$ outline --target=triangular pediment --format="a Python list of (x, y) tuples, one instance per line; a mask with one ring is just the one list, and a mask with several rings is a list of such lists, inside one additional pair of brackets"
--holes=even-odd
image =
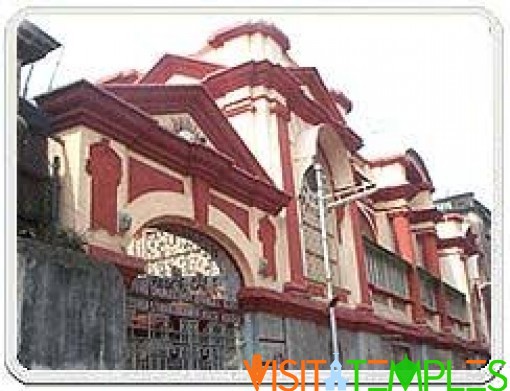
[[(157, 120), (165, 128), (178, 132), (183, 130), (188, 134), (183, 136), (203, 142), (212, 148), (225, 155), (230, 157), (238, 167), (268, 183), (272, 183), (271, 179), (236, 132), (212, 99), (201, 85), (109, 85), (105, 88), (127, 102), (136, 106)], [(182, 125), (187, 126), (188, 129), (181, 129)]]
[(164, 84), (173, 76), (179, 75), (199, 80), (211, 73), (224, 68), (223, 66), (200, 60), (187, 57), (170, 54), (166, 54), (144, 75), (138, 81), (139, 84)]

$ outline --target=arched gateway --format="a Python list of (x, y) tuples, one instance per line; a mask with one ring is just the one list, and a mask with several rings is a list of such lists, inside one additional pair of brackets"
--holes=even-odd
[(218, 244), (210, 238), (188, 227), (169, 225), (155, 225), (143, 229), (129, 245), (131, 254), (146, 261), (146, 272), (137, 276), (128, 287), (126, 310), (128, 318), (128, 348), (127, 369), (239, 369), (241, 341), (240, 328), (242, 320), (236, 297), (242, 284), (242, 278), (229, 254)]

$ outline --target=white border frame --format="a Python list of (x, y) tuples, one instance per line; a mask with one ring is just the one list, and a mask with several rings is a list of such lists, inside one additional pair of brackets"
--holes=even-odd
[[(6, 131), (5, 171), (6, 175), (6, 209), (5, 227), (16, 227), (16, 131), (16, 110), (17, 104), (16, 79), (16, 33), (18, 24), (30, 14), (73, 14), (77, 13), (98, 14), (156, 14), (167, 13), (187, 15), (216, 14), (249, 15), (255, 12), (259, 14), (311, 14), (315, 15), (334, 14), (388, 14), (475, 15), (488, 19), (493, 39), (494, 137), (494, 209), (492, 215), (492, 312), (491, 357), (501, 360), (503, 353), (503, 170), (503, 29), (499, 20), (485, 8), (479, 7), (312, 7), (306, 6), (290, 7), (93, 7), (27, 7), (14, 14), (6, 24), (5, 119)], [(146, 371), (108, 370), (26, 370), (17, 360), (17, 327), (16, 298), (16, 229), (10, 229), (6, 231), (5, 264), (5, 364), (10, 373), (22, 383), (56, 383), (67, 384), (90, 383), (113, 384), (144, 383), (163, 384), (251, 384), (247, 371), (243, 370), (225, 371)], [(489, 382), (491, 378), (487, 370), (455, 370), (451, 381), (456, 385), (481, 385)], [(387, 384), (389, 370), (362, 370), (359, 377), (359, 384)], [(353, 370), (344, 370), (343, 375), (352, 384), (354, 377)], [(323, 383), (330, 371), (320, 371), (319, 382)], [(307, 383), (313, 383), (313, 372), (307, 371)], [(284, 384), (289, 379), (279, 376)], [(267, 376), (265, 383), (269, 383), (271, 377)], [(446, 384), (442, 381), (430, 384)]]

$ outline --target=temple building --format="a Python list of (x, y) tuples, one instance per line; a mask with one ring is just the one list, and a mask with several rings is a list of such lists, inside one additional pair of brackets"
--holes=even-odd
[[(147, 72), (124, 71), (95, 83), (81, 80), (36, 98), (38, 104), (51, 119), (54, 139), (49, 141), (49, 160), (59, 159), (61, 187), (59, 214), (62, 225), (84, 236), (88, 253), (98, 260), (114, 263), (122, 273), (126, 288), (126, 335), (128, 350), (126, 369), (242, 369), (242, 360), (260, 352), (264, 359), (328, 359), (332, 357), (325, 262), (329, 262), (333, 287), (340, 359), (400, 359), (407, 355), (414, 360), (451, 359), (456, 368), (464, 368), (468, 359), (489, 357), (488, 326), (480, 321), (480, 306), (471, 292), (470, 276), (478, 272), (479, 245), (475, 231), (466, 229), (456, 215), (439, 211), (433, 202), (434, 184), (421, 157), (412, 148), (397, 155), (368, 161), (360, 152), (364, 142), (345, 120), (354, 106), (346, 95), (325, 85), (317, 68), (300, 66), (292, 59), (289, 38), (275, 26), (264, 22), (249, 22), (214, 33), (200, 50), (189, 56), (166, 54)], [(325, 231), (329, 256), (324, 260), (317, 203), (318, 179), (313, 164), (323, 166), (323, 187), (333, 202), (339, 194), (347, 194), (347, 201), (327, 211)], [(350, 201), (349, 191), (368, 183), (375, 184), (375, 190)]]

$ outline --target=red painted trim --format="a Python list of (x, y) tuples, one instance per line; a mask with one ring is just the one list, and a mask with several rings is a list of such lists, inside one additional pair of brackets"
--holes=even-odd
[(330, 94), (334, 100), (338, 104), (345, 109), (346, 113), (347, 113), (351, 112), (352, 108), (352, 102), (342, 91), (338, 90), (330, 90)]
[(406, 171), (406, 178), (410, 183), (418, 185), (424, 184), (427, 186), (423, 189), (429, 189), (430, 191), (434, 191), (432, 181), (422, 159), (414, 149), (408, 149), (404, 155), (399, 155), (375, 159), (369, 163), (371, 167), (382, 167), (397, 163), (403, 166)]
[(301, 248), (301, 238), (299, 228), (298, 207), (295, 192), (295, 187), (293, 173), (293, 166), (290, 147), (288, 120), (285, 116), (285, 112), (281, 112), (277, 115), (278, 137), (282, 171), (283, 187), (284, 191), (292, 197), (287, 208), (285, 219), (288, 250), (288, 256), (290, 264), (290, 272), (292, 282), (300, 286), (303, 282), (303, 264)]
[(111, 83), (118, 84), (131, 84), (136, 82), (142, 75), (136, 70), (128, 70), (126, 71), (122, 71), (112, 75), (101, 78), (97, 83), (102, 84), (107, 84)]
[(345, 124), (345, 120), (336, 105), (337, 104), (324, 84), (316, 68), (310, 67), (296, 67), (294, 68), (288, 68), (290, 72), (300, 80), (308, 89), (313, 96), (320, 104), (324, 106), (331, 116), (337, 121)]
[(443, 250), (443, 249), (452, 248), (456, 247), (461, 249), (465, 255), (474, 255), (480, 251), (474, 242), (468, 238), (459, 236), (460, 237), (444, 238), (438, 238), (438, 249)]
[(117, 225), (117, 188), (120, 182), (122, 171), (120, 158), (110, 146), (107, 138), (91, 145), (86, 168), (91, 177), (91, 229), (105, 229), (110, 235), (114, 235), (118, 232)]
[(128, 191), (128, 202), (132, 202), (135, 198), (152, 191), (167, 191), (180, 193), (184, 193), (184, 185), (181, 180), (158, 170), (133, 158), (129, 158), (128, 163), (129, 176)]
[(329, 124), (339, 133), (347, 148), (352, 151), (358, 150), (363, 144), (361, 138), (339, 120), (335, 119), (323, 105), (316, 101), (307, 97), (301, 88), (301, 83), (288, 69), (265, 60), (259, 62), (251, 61), (210, 75), (202, 81), (208, 90), (214, 98), (219, 98), (227, 93), (246, 86), (254, 87), (261, 86), (276, 90), (286, 98), (288, 108), (307, 122), (316, 125), (325, 123)]
[(407, 211), (397, 211), (387, 214), (391, 222), (394, 235), (396, 249), (401, 258), (411, 265), (414, 265), (415, 259), (413, 243), (410, 224)]
[(442, 220), (445, 221), (454, 221), (459, 223), (463, 223), (465, 219), (464, 218), (461, 214), (455, 213), (443, 213), (442, 216)]
[[(327, 288), (325, 282), (321, 282), (309, 279), (308, 277), (305, 277), (306, 282), (307, 290), (310, 295), (314, 297), (320, 297), (325, 298), (327, 293)], [(338, 287), (334, 287), (334, 294), (340, 303), (348, 303), (348, 297), (351, 292), (347, 289)]]
[[(449, 349), (455, 348), (468, 351), (489, 353), (487, 346), (479, 344), (473, 341), (466, 341), (449, 334), (439, 333), (421, 325), (405, 324), (379, 317), (372, 312), (347, 307), (337, 306), (335, 310), (336, 317), (341, 328), (356, 331), (365, 331), (383, 335), (392, 334), (400, 335), (403, 339), (413, 343), (420, 342), (428, 343), (434, 346)], [(326, 325), (328, 321), (329, 311), (325, 302), (310, 299), (288, 293), (281, 293), (264, 288), (257, 288), (243, 287), (238, 296), (243, 311), (264, 312), (280, 316), (306, 320)]]
[(439, 283), (436, 289), (436, 295), (437, 309), (440, 317), (440, 321), (441, 329), (446, 332), (450, 332), (451, 328), (451, 323), (448, 316), (448, 303), (446, 298), (445, 289), (443, 283)]
[(224, 199), (213, 194), (210, 194), (210, 204), (228, 216), (243, 232), (247, 238), (250, 238), (249, 214), (247, 210), (236, 205)]
[(221, 69), (225, 69), (225, 67), (218, 64), (215, 64), (187, 57), (170, 54), (166, 54), (137, 82), (141, 84), (163, 84), (172, 76), (177, 74), (187, 76), (198, 79), (202, 79), (206, 75)]
[(413, 320), (417, 323), (425, 323), (425, 318), (421, 300), (420, 285), (420, 279), (415, 262), (415, 251), (412, 238), (411, 228), (409, 220), (409, 212), (405, 211), (398, 211), (389, 214), (394, 234), (395, 246), (401, 258), (407, 262), (411, 267), (408, 271), (408, 276), (407, 274), (410, 295), (412, 302), (412, 306)]
[(259, 100), (264, 100), (271, 104), (281, 104), (278, 100), (267, 95), (263, 94), (259, 95), (253, 96), (245, 96), (239, 99), (230, 102), (226, 104), (222, 107), (222, 111), (224, 112), (232, 108), (232, 109), (240, 105), (253, 105)]
[(408, 183), (400, 185), (388, 187), (378, 189), (378, 190), (368, 198), (372, 199), (375, 202), (382, 202), (400, 199), (410, 200), (415, 196), (421, 191), (426, 190), (432, 190), (428, 184), (410, 184)]
[(162, 128), (153, 119), (140, 109), (99, 87), (84, 81), (79, 81), (36, 99), (41, 108), (51, 117), (53, 129), (57, 132), (78, 125), (84, 125), (125, 145), (131, 150), (168, 168), (184, 175), (200, 175), (208, 180), (216, 190), (244, 203), (275, 215), (289, 202), (289, 196), (270, 184), (236, 166), (231, 158), (200, 144), (191, 144)]
[(199, 177), (192, 177), (192, 191), (194, 214), (195, 222), (198, 226), (202, 228), (208, 225), (208, 208), (210, 201), (209, 185), (206, 181)]
[(370, 161), (369, 160), (369, 164), (372, 168), (379, 167), (383, 167), (389, 165), (391, 165), (397, 163), (403, 165), (401, 166), (405, 166), (405, 156), (403, 155), (396, 155), (394, 156), (390, 156), (374, 159)]
[(414, 210), (410, 211), (410, 223), (415, 224), (425, 222), (436, 222), (440, 221), (442, 217), (442, 213), (435, 208), (430, 208), (432, 209), (428, 209)]
[(244, 104), (243, 104), (230, 108), (223, 109), (223, 112), (225, 116), (230, 117), (245, 113), (254, 113), (257, 111), (256, 107), (253, 103), (249, 102)]
[(174, 86), (168, 85), (144, 85), (122, 86), (108, 85), (107, 89), (126, 101), (152, 115), (160, 114), (187, 113), (195, 120), (197, 124), (218, 151), (232, 158), (238, 167), (271, 184), (272, 180), (223, 114), (212, 98), (202, 86), (198, 85)]
[(457, 323), (463, 326), (470, 326), (471, 324), (470, 322), (460, 318), (456, 317), (455, 316), (450, 314), (451, 315), (448, 315), (449, 318), (452, 323)]
[(439, 262), (437, 236), (435, 232), (424, 232), (417, 235), (417, 240), (420, 240), (422, 245), (425, 267), (430, 274), (437, 278), (440, 278), (441, 274), (440, 266)]
[(412, 303), (412, 311), (413, 321), (418, 324), (422, 323), (426, 323), (425, 315), (423, 306), (421, 298), (421, 289), (420, 278), (418, 270), (415, 266), (408, 270), (408, 275), (409, 287), (410, 295)]
[(261, 219), (259, 221), (258, 238), (262, 244), (263, 250), (263, 256), (267, 262), (267, 267), (266, 271), (265, 276), (275, 279), (277, 278), (276, 260), (275, 246), (276, 242), (276, 230), (274, 226), (267, 215)]
[(373, 284), (369, 283), (369, 288), (371, 292), (379, 293), (380, 294), (385, 296), (390, 297), (404, 303), (412, 303), (411, 297), (407, 297), (401, 296), (395, 293), (381, 287), (379, 287)]
[(112, 263), (121, 271), (126, 286), (129, 286), (133, 278), (140, 274), (144, 273), (144, 269), (145, 263), (142, 259), (117, 252), (93, 245), (88, 245), (87, 251), (89, 255), (99, 261)]
[(219, 48), (229, 41), (240, 36), (247, 35), (252, 35), (258, 33), (271, 38), (278, 44), (283, 51), (286, 51), (290, 49), (290, 42), (287, 36), (279, 29), (274, 25), (261, 21), (259, 22), (251, 22), (240, 24), (222, 29), (214, 33), (208, 40), (208, 46), (215, 48)]
[(348, 206), (351, 220), (353, 235), (355, 255), (357, 266), (361, 297), (362, 304), (371, 306), (370, 291), (369, 292), (368, 274), (365, 259), (365, 253), (363, 241), (361, 234), (361, 226), (359, 212), (357, 205), (353, 202)]

